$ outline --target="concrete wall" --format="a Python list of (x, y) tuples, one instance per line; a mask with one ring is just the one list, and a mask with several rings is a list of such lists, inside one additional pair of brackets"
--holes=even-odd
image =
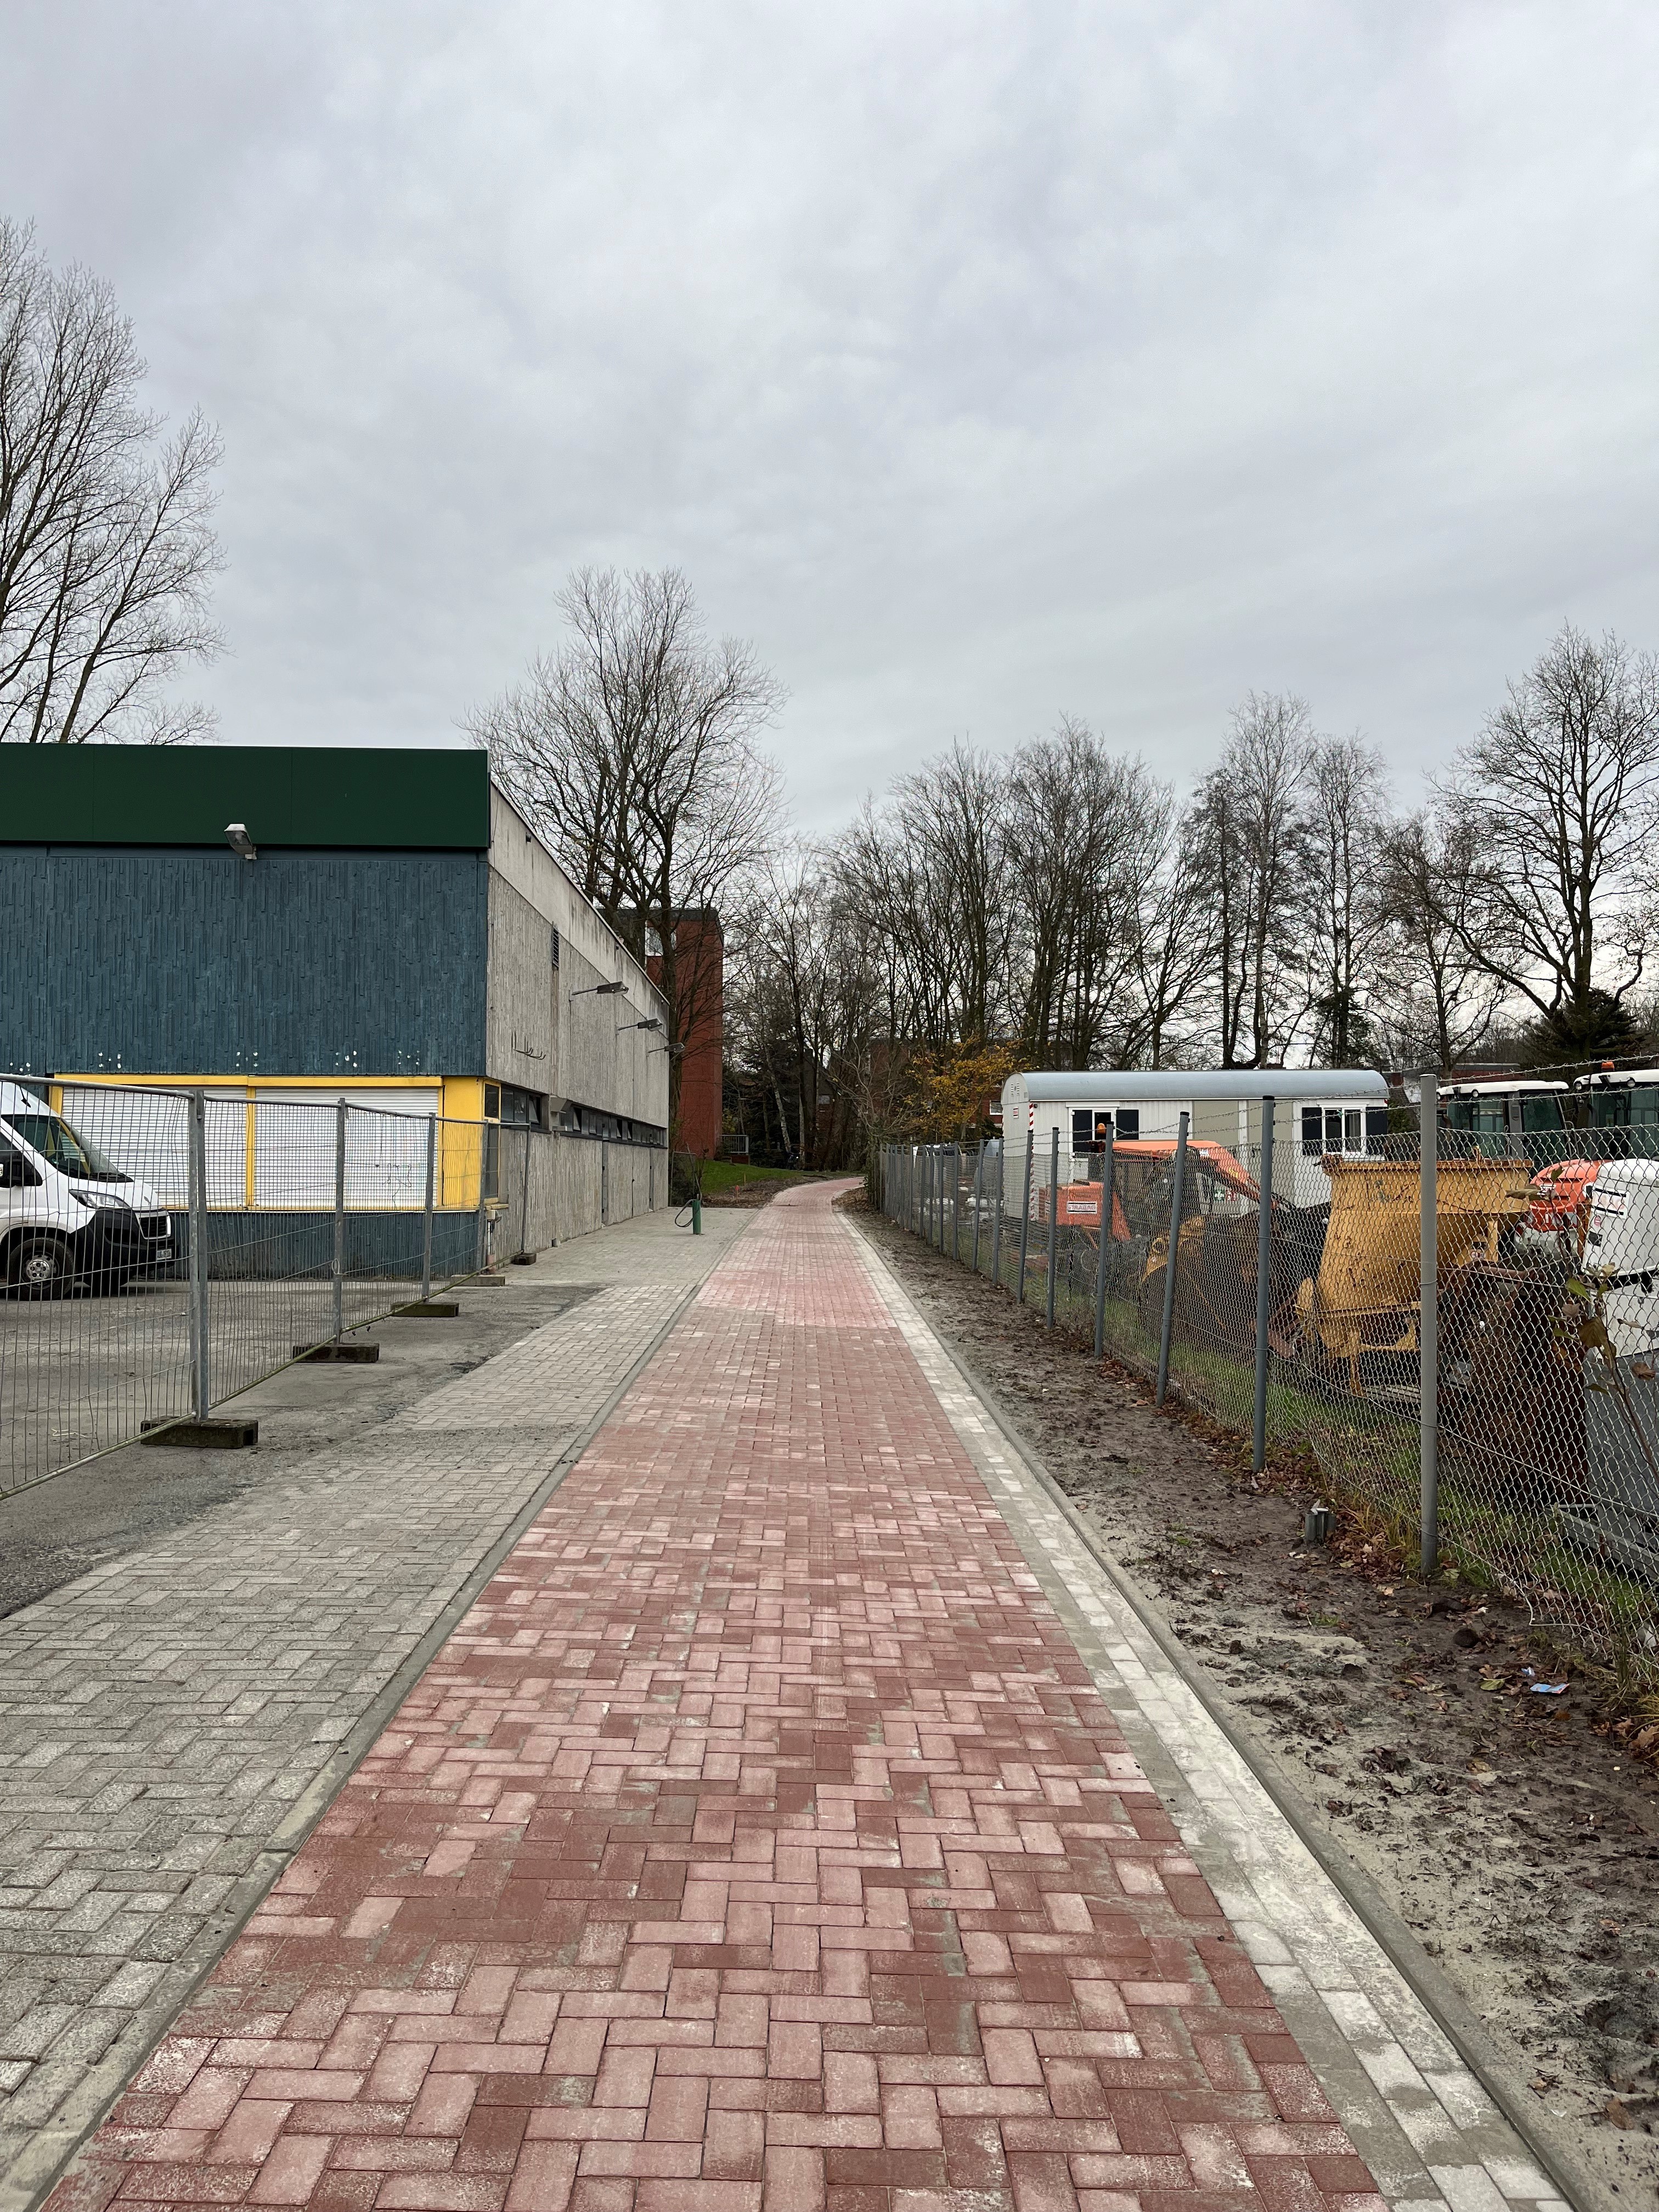
[[(669, 1085), (664, 1032), (637, 1031), (627, 1026), (645, 1018), (666, 1018), (662, 994), (499, 791), (491, 799), (489, 1077), (594, 1109), (665, 1129)], [(551, 1003), (548, 993), (553, 929), (559, 935), (559, 963)], [(523, 1048), (526, 1042), (538, 1043), (544, 1029), (548, 1059), (539, 1062)], [(594, 996), (593, 985), (620, 981), (626, 988), (615, 995)]]
[(483, 1073), (487, 875), (483, 855), (459, 852), (264, 850), (250, 864), (228, 850), (40, 847), (0, 848), (0, 1065), (17, 1070), (307, 1076)]
[(485, 1054), (486, 1073), (493, 1079), (555, 1097), (563, 1096), (559, 1079), (558, 970), (553, 963), (553, 927), (501, 873), (490, 869), (488, 902), (489, 980)]
[[(500, 1185), (501, 1194), (491, 1234), (491, 1252), (501, 1260), (520, 1249), (539, 1250), (668, 1204), (670, 1157), (666, 1150), (521, 1129), (503, 1129), (501, 1138)], [(528, 1164), (528, 1214), (525, 1212), (526, 1160)]]

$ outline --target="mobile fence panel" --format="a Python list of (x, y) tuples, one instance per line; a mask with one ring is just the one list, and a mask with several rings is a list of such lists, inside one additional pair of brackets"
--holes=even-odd
[[(1438, 1566), (1516, 1593), (1537, 1621), (1583, 1650), (1659, 1662), (1659, 1129), (1589, 1128), (1514, 1141), (1435, 1130), (1431, 1088), (1425, 1127), (1328, 1153), (1321, 1133), (1280, 1106), (1257, 1144), (1119, 1140), (1091, 1158), (1089, 1180), (1062, 1182), (1048, 1141), (890, 1149), (883, 1177), (889, 1215), (1115, 1360), (1157, 1380), (1249, 1441), (1258, 1468), (1277, 1450), (1311, 1454), (1328, 1487), (1431, 1574)], [(940, 1237), (938, 1223), (961, 1212), (975, 1233)], [(933, 1194), (920, 1216), (906, 1208), (907, 1187)]]
[(0, 1119), (0, 1496), (138, 1437), (147, 1425), (202, 1416), (294, 1360), (489, 1264), (499, 1203), (492, 1128), (430, 1115), (397, 1115), (341, 1100), (258, 1099), (223, 1088), (173, 1091), (90, 1085), (38, 1090)]

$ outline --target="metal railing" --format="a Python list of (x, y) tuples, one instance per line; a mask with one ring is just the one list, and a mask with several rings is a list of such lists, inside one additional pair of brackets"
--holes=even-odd
[(1175, 1139), (1112, 1140), (1085, 1155), (1062, 1154), (1057, 1132), (1016, 1145), (885, 1146), (877, 1162), (880, 1206), (895, 1221), (1113, 1358), (1147, 1375), (1160, 1403), (1172, 1389), (1250, 1441), (1258, 1471), (1278, 1447), (1310, 1450), (1330, 1491), (1373, 1514), (1428, 1577), (1449, 1568), (1515, 1592), (1536, 1620), (1585, 1650), (1659, 1658), (1659, 1128), (1560, 1130), (1517, 1139), (1437, 1130), (1431, 1078), (1416, 1129), (1329, 1154), (1269, 1101), (1255, 1144), (1195, 1138), (1183, 1114)]

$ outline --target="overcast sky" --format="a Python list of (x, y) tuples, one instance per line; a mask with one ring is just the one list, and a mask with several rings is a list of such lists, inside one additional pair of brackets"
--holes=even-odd
[(970, 0), (568, 4), (9, 0), (0, 62), (0, 206), (114, 283), (170, 413), (199, 402), (223, 428), (224, 660), (185, 688), (217, 706), (224, 742), (454, 744), (458, 718), (557, 638), (551, 595), (575, 563), (682, 566), (715, 628), (751, 637), (792, 694), (775, 737), (799, 822), (817, 830), (958, 734), (1002, 748), (1073, 713), (1182, 780), (1200, 771), (1245, 690), (1298, 690), (1328, 730), (1362, 729), (1391, 759), (1407, 798), (1565, 617), (1656, 647), (1659, 10), (1648, 0), (1400, 0), (980, 5)]

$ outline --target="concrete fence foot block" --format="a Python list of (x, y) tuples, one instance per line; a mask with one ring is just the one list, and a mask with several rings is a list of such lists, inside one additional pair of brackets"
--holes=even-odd
[(454, 1318), (459, 1316), (460, 1308), (458, 1301), (434, 1299), (411, 1303), (392, 1309), (396, 1317), (422, 1318)]
[(144, 1444), (190, 1449), (238, 1449), (258, 1444), (258, 1422), (252, 1419), (147, 1419), (142, 1423), (140, 1442)]
[(294, 1346), (294, 1356), (296, 1360), (303, 1359), (313, 1363), (372, 1364), (379, 1362), (381, 1348), (378, 1342), (331, 1341)]

